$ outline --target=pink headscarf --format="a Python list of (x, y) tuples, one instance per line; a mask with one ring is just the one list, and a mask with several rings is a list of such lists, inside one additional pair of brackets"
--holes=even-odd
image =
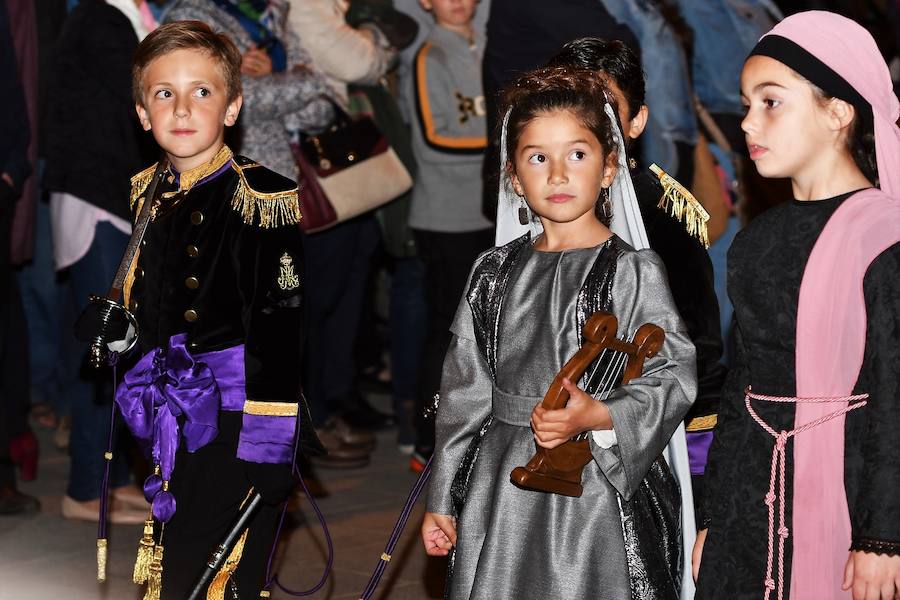
[[(869, 265), (882, 252), (900, 240), (900, 130), (895, 124), (900, 114), (900, 103), (894, 93), (889, 71), (871, 35), (857, 23), (830, 12), (810, 11), (788, 17), (767, 33), (789, 39), (827, 65), (855, 89), (872, 107), (880, 188), (861, 192), (844, 202), (832, 216), (813, 248), (801, 285), (798, 311), (796, 357), (797, 393), (798, 397), (845, 396), (852, 394), (862, 364), (866, 337), (866, 316), (862, 282)], [(794, 600), (824, 600), (850, 597), (840, 589), (852, 537), (844, 481), (844, 417), (839, 417), (794, 438), (793, 555), (790, 597)], [(832, 411), (836, 405), (801, 403), (796, 405), (795, 427), (799, 427)]]

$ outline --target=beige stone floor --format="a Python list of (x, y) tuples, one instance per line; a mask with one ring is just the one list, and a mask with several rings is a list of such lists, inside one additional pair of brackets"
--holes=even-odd
[[(0, 600), (80, 600), (111, 599), (138, 600), (142, 597), (130, 581), (135, 545), (140, 536), (140, 526), (112, 526), (108, 581), (100, 585), (95, 578), (95, 524), (64, 520), (59, 510), (67, 479), (68, 457), (51, 446), (48, 434), (41, 432), (42, 451), (38, 480), (20, 485), (23, 490), (40, 498), (43, 508), (39, 514), (21, 517), (0, 517)], [(357, 599), (375, 566), (416, 476), (407, 469), (407, 458), (397, 452), (393, 430), (379, 433), (379, 444), (368, 467), (362, 469), (319, 471), (317, 475), (325, 495), (317, 500), (328, 521), (335, 548), (334, 568), (324, 588), (308, 598), (335, 600)], [(441, 598), (445, 562), (425, 556), (417, 537), (424, 499), (420, 499), (374, 598), (403, 600)], [(318, 582), (325, 561), (326, 545), (314, 513), (304, 497), (290, 514), (292, 529), (284, 536), (279, 571), (286, 585), (307, 588)], [(274, 592), (272, 598), (291, 598), (280, 592)]]

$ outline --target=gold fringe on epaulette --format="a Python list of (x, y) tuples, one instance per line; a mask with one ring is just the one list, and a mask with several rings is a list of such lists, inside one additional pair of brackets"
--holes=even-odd
[(228, 557), (225, 563), (218, 572), (208, 587), (206, 600), (224, 600), (225, 596), (225, 591), (229, 581), (233, 575), (241, 559), (249, 529), (246, 529), (238, 540)]
[(105, 582), (106, 580), (108, 549), (108, 540), (104, 538), (99, 538), (97, 541), (97, 578), (98, 582)]
[(244, 174), (239, 167), (234, 167), (240, 178), (238, 186), (232, 201), (232, 208), (241, 214), (243, 221), (249, 225), (257, 224), (262, 228), (270, 228), (298, 224), (302, 218), (297, 189), (272, 193), (264, 193), (253, 190), (249, 185)]
[(138, 200), (147, 188), (153, 177), (157, 165), (155, 163), (154, 165), (137, 174), (131, 178), (131, 184), (130, 207), (133, 209)]
[(655, 164), (651, 164), (650, 169), (658, 177), (663, 189), (663, 194), (658, 204), (659, 208), (666, 210), (677, 219), (685, 224), (688, 233), (697, 238), (707, 249), (709, 245), (707, 226), (710, 215), (692, 194), (676, 180)]

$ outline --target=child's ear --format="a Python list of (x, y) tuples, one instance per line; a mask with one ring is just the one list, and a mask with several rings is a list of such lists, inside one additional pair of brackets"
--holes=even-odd
[(648, 107), (642, 104), (638, 112), (630, 121), (630, 128), (627, 136), (632, 139), (637, 139), (643, 132), (647, 124), (648, 118)]
[(225, 126), (233, 126), (237, 120), (242, 106), (242, 96), (238, 95), (227, 107), (224, 122)]
[(616, 175), (618, 167), (618, 160), (617, 153), (613, 152), (606, 157), (601, 185), (604, 189), (610, 187)]
[(518, 196), (524, 197), (524, 189), (516, 174), (514, 167), (511, 161), (507, 161), (506, 169), (511, 181), (513, 189)]
[(135, 107), (140, 123), (144, 131), (150, 131), (152, 128), (150, 120), (146, 110), (141, 104), (136, 104)]
[(855, 116), (855, 108), (846, 101), (834, 98), (829, 102), (828, 110), (833, 129), (837, 131), (847, 128), (851, 125)]
[(430, 12), (432, 9), (432, 5), (431, 0), (419, 0), (419, 3), (423, 10)]

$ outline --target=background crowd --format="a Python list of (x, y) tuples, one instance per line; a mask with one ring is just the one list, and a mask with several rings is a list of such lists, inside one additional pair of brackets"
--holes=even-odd
[[(235, 150), (290, 178), (299, 178), (298, 153), (304, 141), (328, 129), (343, 115), (372, 117), (414, 180), (411, 190), (375, 210), (305, 236), (306, 344), (303, 383), (317, 431), (329, 453), (309, 468), (363, 468), (368, 462), (378, 429), (395, 427), (399, 459), (420, 470), (433, 449), (433, 426), (426, 415), (438, 388), (453, 315), (474, 257), (493, 244), (498, 155), (492, 139), (498, 120), (498, 92), (519, 73), (544, 65), (567, 41), (586, 36), (622, 40), (640, 55), (650, 116), (635, 152), (643, 165), (658, 164), (692, 190), (711, 216), (708, 226), (727, 364), (730, 306), (724, 286), (726, 252), (736, 232), (762, 211), (791, 197), (783, 182), (761, 180), (749, 162), (741, 128), (740, 69), (749, 50), (784, 14), (823, 8), (849, 16), (872, 31), (898, 83), (900, 75), (900, 1), (647, 0), (267, 0), (0, 0), (0, 321), (0, 515), (39, 509), (36, 500), (16, 490), (16, 478), (35, 478), (39, 448), (32, 428), (53, 429), (53, 442), (71, 455), (70, 478), (62, 509), (66, 518), (96, 519), (113, 377), (86, 365), (87, 346), (72, 337), (72, 324), (91, 294), (104, 294), (130, 235), (129, 178), (155, 161), (159, 152), (137, 121), (131, 91), (131, 57), (140, 40), (162, 21), (198, 19), (231, 36), (243, 55), (244, 110), (228, 142)], [(113, 469), (113, 522), (143, 522), (143, 498), (131, 483), (142, 467), (124, 438)], [(365, 399), (371, 391), (391, 394), (393, 412), (380, 412)]]

